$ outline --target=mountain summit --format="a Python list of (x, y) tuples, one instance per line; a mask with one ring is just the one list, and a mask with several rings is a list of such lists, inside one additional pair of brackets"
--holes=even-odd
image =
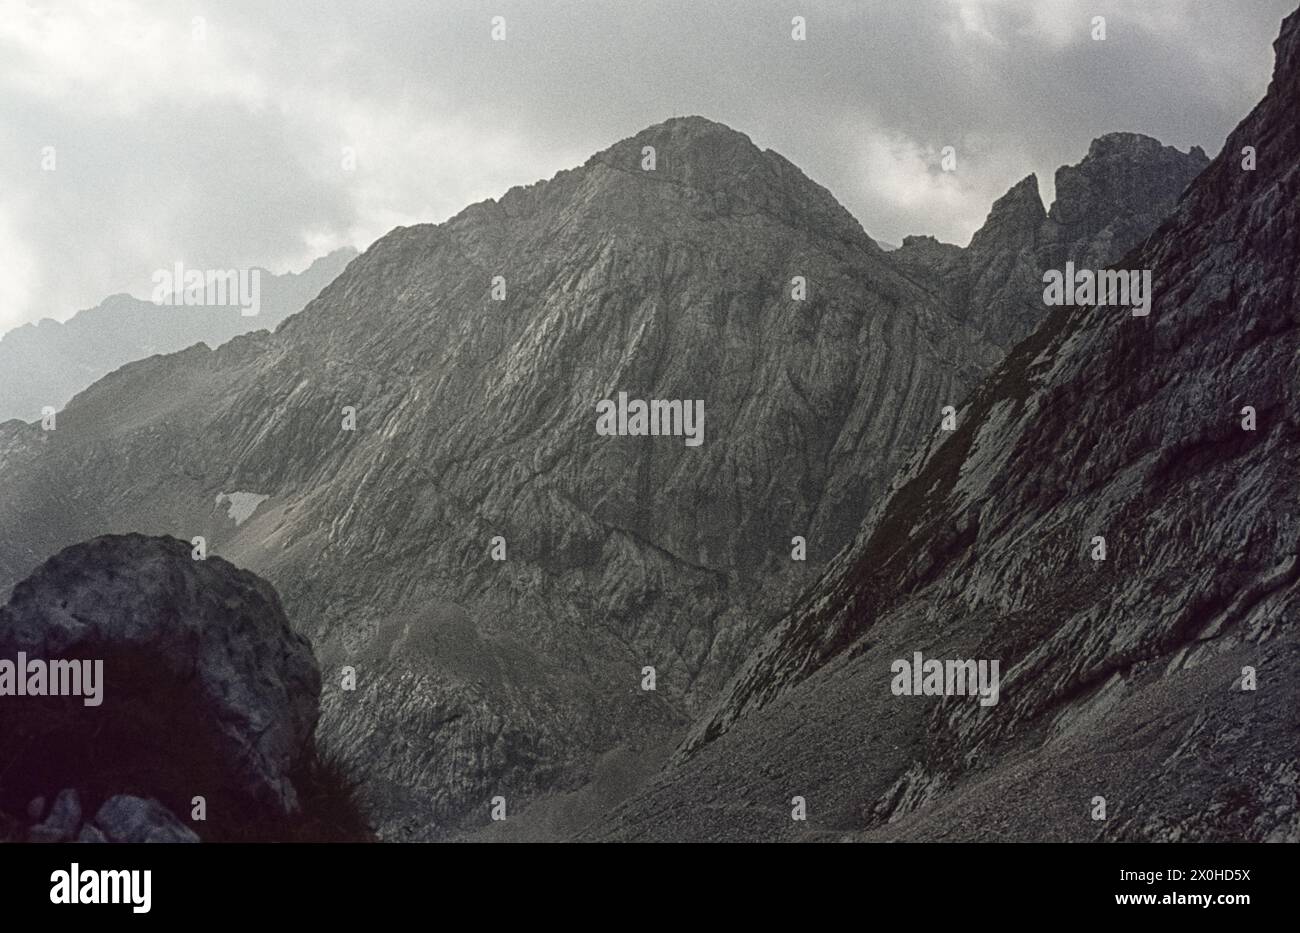
[(1035, 329), (1042, 318), (1041, 277), (1045, 269), (1062, 268), (1067, 261), (1091, 269), (1105, 268), (1143, 240), (1172, 210), (1186, 187), (1209, 163), (1199, 146), (1185, 153), (1136, 133), (1112, 133), (1094, 140), (1087, 155), (1077, 165), (1060, 167), (1055, 174), (1056, 200), (1046, 212), (1039, 195), (1036, 175), (1028, 175), (994, 203), (986, 220), (966, 249), (938, 243), (931, 238), (908, 237), (902, 248), (890, 255), (895, 261), (935, 281), (952, 315), (979, 325), (981, 331), (1000, 346), (1008, 349)]
[[(657, 168), (645, 177), (680, 185), (710, 199), (709, 206), (724, 215), (760, 212), (797, 230), (817, 230), (820, 235), (837, 239), (862, 250), (879, 250), (854, 217), (824, 188), (809, 179), (800, 169), (773, 150), (761, 150), (744, 134), (700, 116), (674, 118), (649, 128), (594, 156), (586, 165), (598, 164), (620, 172), (640, 165), (646, 147), (654, 147)], [(661, 164), (656, 157), (660, 151), (668, 156)]]

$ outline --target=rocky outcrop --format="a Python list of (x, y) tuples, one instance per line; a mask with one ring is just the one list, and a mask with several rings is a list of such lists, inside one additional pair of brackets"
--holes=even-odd
[[(139, 841), (156, 834), (175, 836), (153, 813), (162, 807), (188, 813), (197, 795), (221, 823), (288, 820), (300, 812), (293, 777), (309, 755), (319, 707), (320, 675), (309, 642), (291, 629), (272, 587), (218, 558), (193, 560), (190, 546), (178, 540), (129, 535), (103, 537), (63, 550), (15, 588), (10, 603), (0, 611), (0, 659), (36, 685), (27, 671), (43, 670), (39, 689), (0, 697), (0, 748), (4, 748), (0, 799), (11, 812), (22, 812), (28, 801), (64, 788), (32, 835), (52, 841), (77, 835), (83, 801), (105, 800), (94, 821), (107, 837)], [(58, 662), (72, 662), (78, 676), (61, 678), (62, 695), (56, 695), (53, 670)], [(156, 798), (147, 807), (120, 793)]]
[[(1300, 840), (1297, 786), (1300, 571), (1300, 407), (1294, 375), (1300, 354), (1300, 129), (1293, 112), (1300, 86), (1300, 12), (1284, 22), (1269, 92), (1182, 198), (1174, 215), (1116, 266), (1154, 271), (1155, 302), (1145, 319), (1114, 307), (1057, 308), (963, 405), (952, 433), (938, 432), (895, 481), (890, 495), (694, 728), (673, 767), (594, 835), (606, 838), (771, 838), (1161, 840)], [(896, 696), (893, 663), (919, 651), (929, 658), (1000, 660), (1001, 701), (988, 707), (966, 696)], [(809, 823), (794, 823), (785, 807), (793, 793), (808, 800)], [(1259, 151), (1254, 171), (1241, 164), (1247, 146)]]
[(1046, 269), (1062, 269), (1068, 260), (1080, 268), (1098, 269), (1107, 267), (1145, 239), (1170, 213), (1187, 186), (1210, 161), (1198, 146), (1184, 153), (1141, 134), (1112, 132), (1093, 141), (1085, 158), (1076, 165), (1059, 167), (1055, 176), (1056, 199), (1049, 211), (1044, 211), (1035, 174), (1025, 177), (994, 204), (984, 224), (965, 248), (939, 243), (930, 237), (908, 237), (891, 258), (933, 284), (955, 316), (973, 322), (1001, 347), (1010, 348), (1037, 328), (1043, 319), (1042, 274)]
[[(74, 788), (64, 788), (55, 798), (49, 812), (42, 821), (32, 827), (27, 836), (28, 842), (62, 842), (75, 839), (82, 824), (82, 812), (79, 794)], [(30, 803), (27, 813), (31, 817), (40, 818), (44, 808), (44, 798), (37, 798)]]
[(1142, 242), (1166, 218), (1190, 183), (1210, 162), (1199, 145), (1184, 153), (1138, 133), (1110, 133), (1093, 141), (1085, 158), (1078, 165), (1060, 167), (1055, 174), (1056, 198), (1047, 217), (1052, 226), (1045, 238), (1061, 248), (1066, 258), (1089, 268), (1104, 268)]
[[(48, 816), (28, 831), (26, 841), (36, 843), (80, 842), (85, 843), (194, 843), (200, 841), (198, 834), (184, 825), (159, 801), (117, 794), (105, 801), (93, 818), (83, 822), (80, 798), (76, 789), (66, 788), (57, 795)], [(43, 798), (37, 798), (28, 809), (29, 816), (39, 815), (44, 803)]]
[(189, 843), (199, 841), (198, 836), (155, 800), (121, 795), (117, 795), (106, 801), (99, 809), (89, 831), (83, 829), (83, 834), (89, 839), (96, 839), (96, 834), (102, 835), (105, 841), (131, 843)]

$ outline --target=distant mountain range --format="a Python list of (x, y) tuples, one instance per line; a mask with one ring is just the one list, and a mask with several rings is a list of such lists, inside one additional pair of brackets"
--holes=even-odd
[(300, 273), (274, 275), (261, 269), (260, 313), (244, 317), (237, 306), (162, 305), (123, 294), (113, 296), (63, 322), (47, 319), (10, 330), (0, 337), (0, 421), (16, 418), (27, 422), (40, 417), (43, 407), (62, 409), (73, 396), (116, 368), (151, 355), (172, 353), (202, 341), (213, 347), (254, 329), (274, 329), (284, 318), (298, 311), (338, 275), (357, 252), (347, 247), (320, 258)]

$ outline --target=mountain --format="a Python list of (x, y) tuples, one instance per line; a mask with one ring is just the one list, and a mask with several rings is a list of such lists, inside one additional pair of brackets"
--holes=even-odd
[(934, 279), (951, 313), (963, 320), (980, 319), (982, 331), (1006, 350), (1036, 328), (1043, 315), (1041, 298), (1043, 269), (1063, 268), (1067, 260), (1091, 270), (1105, 267), (1142, 241), (1170, 213), (1185, 188), (1210, 162), (1199, 146), (1184, 153), (1141, 134), (1111, 133), (1093, 141), (1085, 158), (1078, 165), (1060, 167), (1055, 174), (1056, 199), (1049, 211), (1044, 211), (1035, 174), (1028, 175), (994, 204), (985, 223), (964, 249), (924, 236), (909, 236), (891, 258)]
[(77, 313), (65, 323), (47, 319), (18, 327), (0, 336), (0, 422), (15, 418), (26, 421), (40, 418), (43, 407), (62, 408), (74, 395), (122, 365), (154, 354), (174, 352), (202, 341), (214, 347), (242, 333), (261, 328), (272, 329), (286, 317), (300, 310), (357, 255), (356, 250), (344, 247), (318, 259), (302, 272), (276, 275), (258, 269), (261, 290), (259, 314), (244, 316), (237, 306), (159, 305), (124, 294), (112, 296), (97, 306)]
[[(323, 671), (321, 734), (364, 773), (370, 804), (385, 838), (440, 838), (478, 831), (495, 796), (508, 798), (510, 831), (550, 838), (573, 832), (653, 773), (775, 621), (855, 534), (908, 455), (1002, 358), (984, 318), (946, 302), (933, 275), (904, 266), (879, 248), (831, 195), (783, 158), (722, 125), (692, 116), (653, 126), (551, 179), (472, 206), (446, 223), (395, 229), (350, 264), (313, 302), (278, 328), (127, 365), (75, 397), (50, 431), (14, 422), (1, 425), (0, 591), (62, 545), (98, 534), (135, 531), (192, 539), (273, 583), (297, 628), (313, 640)], [(631, 399), (702, 401), (704, 434), (698, 447), (679, 436), (602, 436), (596, 406), (625, 392)]]
[[(1300, 97), (1300, 11), (1283, 23), (1269, 92), (1184, 195), (1172, 216), (1115, 267), (1153, 270), (1155, 298), (1148, 317), (1114, 307), (1058, 307), (977, 389), (958, 414), (956, 431), (934, 436), (898, 476), (857, 537), (778, 625), (696, 726), (669, 768), (591, 835), (609, 839), (1128, 840), (1300, 840), (1297, 612), (1300, 608), (1300, 418), (1295, 377), (1300, 356), (1300, 128), (1293, 103)], [(1000, 700), (895, 695), (895, 663), (917, 653), (926, 658), (1000, 661)], [(807, 798), (808, 822), (790, 820), (792, 796)], [(1246, 147), (1257, 151), (1258, 167), (1245, 169)]]

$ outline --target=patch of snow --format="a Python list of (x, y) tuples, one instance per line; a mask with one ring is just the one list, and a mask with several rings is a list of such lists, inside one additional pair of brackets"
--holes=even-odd
[(216, 507), (221, 508), (224, 504), (228, 509), (227, 515), (236, 522), (236, 526), (240, 525), (250, 517), (261, 503), (270, 496), (247, 492), (234, 492), (228, 494), (223, 492), (216, 497)]

